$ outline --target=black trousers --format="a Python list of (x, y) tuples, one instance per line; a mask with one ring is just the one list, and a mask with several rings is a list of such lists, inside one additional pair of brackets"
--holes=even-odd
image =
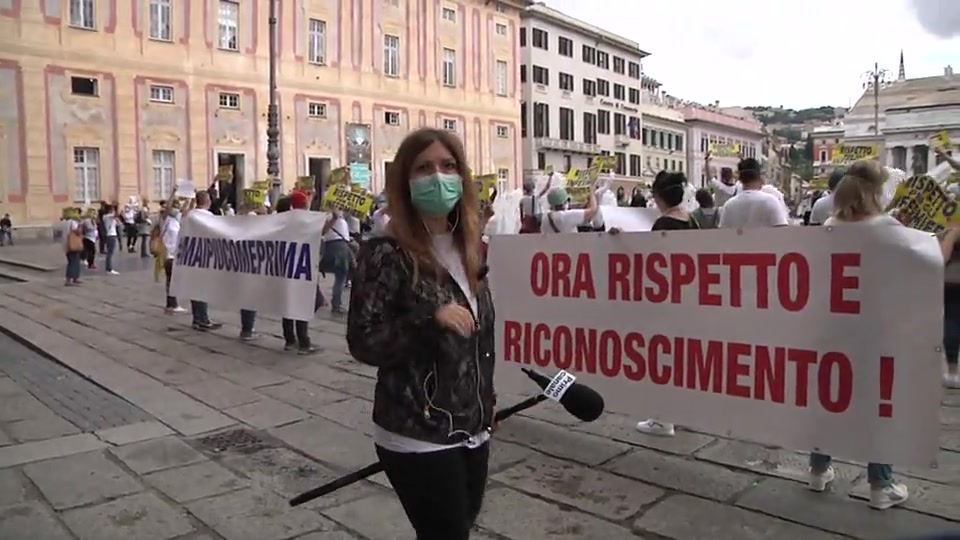
[(291, 345), (295, 344), (301, 349), (309, 349), (311, 345), (307, 321), (295, 321), (284, 317), (281, 322), (284, 339), (287, 345)]
[(400, 453), (376, 447), (378, 457), (416, 533), (416, 540), (468, 540), (474, 523), (480, 511), (488, 477), (489, 442), (475, 449), (460, 448), (426, 453)]

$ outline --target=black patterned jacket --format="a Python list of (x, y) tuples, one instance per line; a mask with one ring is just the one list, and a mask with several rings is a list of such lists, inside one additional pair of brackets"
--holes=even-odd
[(491, 426), (495, 402), (493, 386), (494, 362), (494, 309), (491, 294), (484, 278), (477, 300), (478, 331), (466, 338), (439, 326), (434, 318), (437, 308), (454, 301), (470, 310), (467, 298), (457, 284), (447, 276), (440, 282), (430, 272), (420, 272), (418, 282), (414, 285), (412, 260), (391, 238), (383, 237), (367, 241), (359, 252), (356, 271), (353, 277), (347, 328), (347, 339), (350, 352), (357, 360), (379, 368), (375, 393), (373, 422), (385, 430), (415, 439), (438, 444), (454, 444)]

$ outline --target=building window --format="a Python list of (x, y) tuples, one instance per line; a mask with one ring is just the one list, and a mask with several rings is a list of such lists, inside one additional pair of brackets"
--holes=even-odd
[(457, 83), (456, 74), (456, 51), (445, 47), (443, 50), (442, 78), (443, 85), (449, 87), (455, 87)]
[(540, 29), (534, 28), (532, 31), (532, 45), (535, 47), (540, 48), (544, 50), (549, 50), (549, 37), (548, 32)]
[(597, 111), (598, 115), (598, 125), (597, 130), (599, 134), (610, 135), (610, 115), (609, 111), (600, 110)]
[(307, 108), (308, 116), (312, 118), (327, 118), (327, 107), (326, 103), (318, 102), (309, 102)]
[(526, 28), (520, 28), (519, 35), (519, 40), (521, 48), (526, 46)]
[[(549, 112), (549, 105), (542, 103), (534, 103), (534, 138), (550, 137)], [(538, 167), (541, 169), (544, 167)]]
[(322, 65), (326, 65), (326, 25), (325, 21), (314, 19), (310, 19), (309, 23), (308, 34), (309, 43), (308, 52), (308, 61), (313, 64)]
[(525, 65), (521, 65), (520, 68), (520, 82), (522, 83), (526, 83), (527, 81), (527, 66)]
[(628, 77), (635, 79), (641, 79), (641, 67), (639, 63), (630, 61), (628, 65)]
[(622, 101), (626, 99), (625, 88), (622, 84), (617, 84), (615, 83), (613, 88), (614, 92), (614, 98)]
[(642, 176), (642, 167), (641, 156), (631, 154), (629, 157), (629, 176), (634, 177), (638, 177)]
[(544, 152), (538, 152), (537, 155), (537, 169), (540, 170), (544, 170), (546, 167), (546, 157)]
[(495, 11), (499, 13), (503, 13), (507, 12), (505, 7), (501, 2), (497, 2), (496, 6), (495, 7)]
[(639, 90), (635, 88), (630, 88), (628, 91), (628, 101), (632, 104), (641, 104), (641, 95)]
[(92, 201), (100, 201), (99, 184), (99, 148), (75, 147), (73, 151), (75, 193), (74, 202), (88, 204)]
[(219, 108), (224, 109), (240, 109), (240, 95), (236, 93), (225, 93), (220, 93), (218, 98)]
[(627, 157), (625, 153), (619, 152), (615, 152), (615, 157), (616, 163), (614, 172), (618, 175), (627, 175)]
[(94, 10), (95, 4), (95, 0), (70, 0), (70, 25), (74, 27), (86, 29), (95, 29), (95, 15)]
[(574, 113), (573, 109), (559, 107), (560, 119), (560, 140), (567, 140), (571, 141), (575, 139), (574, 134), (575, 130)]
[(399, 7), (399, 0), (383, 0), (383, 4), (390, 7)]
[(495, 27), (495, 31), (497, 35), (502, 36), (506, 36), (508, 32), (508, 28), (506, 24), (498, 23), (496, 23)]
[(399, 126), (401, 122), (400, 120), (401, 118), (400, 113), (396, 111), (385, 111), (384, 116), (384, 121), (386, 125), (395, 126)]
[[(497, 168), (497, 176), (498, 180), (502, 183), (506, 181), (509, 177), (509, 169), (505, 168)], [(497, 191), (503, 192), (505, 184), (500, 184)]]
[(506, 96), (507, 94), (509, 77), (509, 69), (506, 61), (497, 60), (495, 66), (495, 85), (496, 83), (495, 91), (498, 96)]
[(446, 21), (455, 23), (457, 19), (457, 15), (456, 10), (449, 8), (444, 7), (442, 10), (442, 19)]
[(171, 0), (150, 0), (149, 10), (150, 32), (150, 39), (162, 41), (172, 41), (172, 13)]
[(237, 51), (239, 48), (238, 40), (239, 14), (240, 8), (237, 2), (226, 0), (220, 0), (219, 5), (219, 16), (218, 20), (219, 38), (219, 48), (225, 50)]
[(454, 119), (449, 119), (445, 118), (442, 123), (443, 129), (449, 131), (453, 131), (453, 132), (457, 131), (457, 121)]
[(613, 72), (620, 74), (624, 74), (626, 67), (626, 62), (622, 57), (614, 56), (613, 59)]
[(154, 194), (156, 198), (164, 199), (169, 197), (174, 185), (175, 169), (175, 155), (174, 151), (164, 150), (153, 150), (153, 168)]
[(610, 93), (610, 88), (609, 81), (602, 79), (597, 79), (597, 95), (602, 96), (609, 97)]
[(521, 102), (520, 112), (521, 130), (521, 138), (527, 138), (527, 106), (526, 102)]
[(592, 79), (583, 79), (583, 92), (585, 96), (597, 96), (597, 88), (596, 81)]
[(596, 56), (597, 52), (596, 49), (587, 45), (582, 45), (582, 60), (587, 63), (592, 64), (596, 64)]
[(679, 151), (683, 151), (684, 149), (684, 140), (683, 135), (679, 134), (675, 135), (675, 142), (676, 150)]
[(151, 85), (149, 89), (150, 93), (149, 97), (151, 102), (172, 104), (175, 100), (175, 92), (173, 86), (161, 85)]
[(558, 36), (558, 50), (560, 55), (563, 56), (573, 58), (573, 53), (574, 46), (572, 40), (562, 36)]
[(827, 152), (825, 149), (821, 149), (820, 152), (820, 157), (819, 161), (822, 163), (827, 161)]
[(97, 97), (99, 93), (98, 90), (98, 79), (86, 77), (71, 77), (71, 94), (90, 97)]
[(549, 70), (543, 67), (534, 65), (533, 68), (533, 82), (537, 84), (549, 85)]
[(569, 91), (573, 91), (575, 86), (574, 79), (573, 75), (567, 73), (559, 72), (559, 85), (562, 90)]
[(504, 125), (497, 125), (496, 129), (497, 137), (500, 138), (508, 138), (509, 134), (509, 130), (508, 126)]
[(596, 66), (603, 69), (609, 69), (609, 54), (601, 51), (597, 51), (596, 62)]
[(627, 125), (626, 116), (620, 113), (614, 113), (614, 129), (615, 135), (627, 135)]
[(399, 77), (400, 47), (400, 37), (391, 35), (384, 35), (384, 63), (383, 70), (385, 75), (391, 77)]
[(583, 112), (583, 139), (585, 143), (596, 144), (597, 138), (597, 118), (595, 114), (587, 112)]

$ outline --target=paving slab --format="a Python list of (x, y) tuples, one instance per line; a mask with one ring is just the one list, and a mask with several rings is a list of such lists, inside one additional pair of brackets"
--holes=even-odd
[(368, 436), (373, 437), (374, 425), (372, 420), (373, 402), (366, 399), (353, 397), (348, 399), (331, 403), (317, 409), (316, 414), (344, 426), (352, 428)]
[(628, 529), (576, 511), (568, 510), (507, 488), (488, 490), (478, 523), (484, 528), (514, 540), (581, 540), (585, 539), (610, 540), (636, 540), (637, 536)]
[(493, 480), (507, 485), (517, 490), (529, 493), (614, 521), (626, 519), (638, 513), (642, 507), (648, 505), (664, 495), (663, 490), (643, 483), (572, 463), (544, 456), (534, 456), (493, 476)]
[(263, 398), (261, 394), (251, 389), (236, 384), (218, 377), (213, 377), (193, 383), (180, 385), (179, 390), (216, 409), (221, 410), (257, 401)]
[(240, 478), (227, 469), (213, 462), (206, 461), (187, 466), (175, 468), (153, 473), (145, 476), (144, 480), (178, 503), (183, 503), (248, 487), (249, 483), (246, 479)]
[(97, 451), (28, 465), (24, 468), (24, 472), (40, 490), (54, 509), (61, 510), (102, 502), (109, 499), (142, 491), (143, 487), (136, 479), (106, 457), (102, 451)]
[(362, 468), (370, 463), (377, 461), (372, 438), (324, 419), (316, 418), (269, 430), (271, 435), (322, 463), (349, 470)]
[[(614, 413), (606, 413), (594, 422), (573, 424), (570, 429), (587, 433), (634, 445), (653, 449), (669, 453), (683, 455), (690, 455), (704, 447), (716, 439), (714, 436), (678, 429), (674, 437), (660, 437), (641, 433), (636, 430), (637, 419)], [(541, 407), (543, 408), (558, 409), (555, 407)]]
[(243, 366), (232, 370), (224, 371), (218, 374), (221, 377), (241, 386), (253, 389), (265, 386), (280, 384), (290, 380), (289, 376), (264, 368), (244, 364)]
[(631, 449), (629, 445), (590, 435), (572, 432), (567, 428), (528, 418), (516, 417), (502, 424), (497, 431), (497, 436), (502, 439), (529, 447), (545, 454), (582, 463), (588, 465), (597, 465), (625, 453)]
[(399, 538), (414, 538), (414, 532), (396, 495), (392, 493), (377, 493), (367, 497), (322, 510), (322, 514), (342, 525), (361, 534), (371, 540), (395, 540)]
[(62, 514), (62, 519), (69, 529), (81, 540), (168, 540), (187, 534), (195, 529), (181, 510), (169, 505), (153, 493), (139, 493), (98, 505), (68, 511)]
[(331, 389), (358, 397), (369, 399), (373, 397), (376, 383), (374, 379), (318, 363), (298, 370), (290, 375), (295, 379), (306, 380)]
[(15, 469), (2, 469), (0, 472), (0, 507), (4, 507), (29, 501), (33, 499), (29, 482), (25, 476), (19, 471)]
[(336, 531), (340, 528), (333, 522), (308, 509), (298, 508), (291, 509), (283, 499), (266, 490), (254, 489), (247, 489), (189, 503), (187, 507), (191, 513), (213, 529), (227, 540), (257, 540), (290, 538), (310, 532), (321, 531)]
[(4, 540), (74, 540), (72, 536), (42, 503), (32, 502), (0, 507), (0, 531)]
[(501, 471), (523, 461), (529, 457), (536, 454), (534, 450), (520, 445), (500, 440), (494, 436), (490, 443), (490, 456), (488, 464), (488, 468), (491, 475)]
[(57, 438), (8, 446), (0, 448), (0, 469), (7, 467), (66, 456), (95, 450), (106, 447), (106, 443), (102, 442), (93, 435), (88, 433), (84, 433)]
[(768, 516), (723, 504), (685, 495), (674, 495), (647, 510), (642, 517), (634, 522), (634, 527), (642, 533), (647, 532), (671, 538), (687, 540), (837, 540), (843, 537)]
[(102, 440), (117, 446), (125, 445), (171, 435), (175, 432), (160, 422), (149, 421), (97, 431), (95, 435)]
[(891, 509), (881, 512), (870, 509), (864, 501), (859, 501), (837, 492), (816, 493), (797, 483), (775, 478), (768, 478), (742, 496), (737, 502), (738, 506), (794, 522), (807, 524), (817, 528), (857, 538), (900, 540), (938, 533), (958, 528), (956, 524), (942, 519), (900, 509)]
[(36, 417), (8, 423), (3, 428), (8, 435), (18, 442), (25, 442), (42, 440), (80, 433), (80, 429), (69, 422), (51, 412), (51, 413)]
[(202, 461), (206, 459), (202, 454), (176, 437), (166, 437), (110, 449), (112, 453), (131, 469), (139, 474), (146, 474), (166, 469), (188, 465)]
[(639, 480), (654, 485), (673, 490), (721, 501), (726, 501), (758, 482), (758, 475), (734, 471), (711, 464), (683, 457), (664, 454), (645, 449), (636, 449), (607, 463), (602, 468), (622, 476)]
[(342, 393), (307, 381), (297, 380), (292, 380), (281, 384), (259, 388), (258, 392), (312, 413), (317, 414), (325, 405), (351, 398), (349, 394)]
[(263, 398), (258, 401), (224, 410), (226, 414), (246, 424), (256, 428), (263, 429), (290, 424), (308, 418), (309, 413), (280, 401), (269, 398)]

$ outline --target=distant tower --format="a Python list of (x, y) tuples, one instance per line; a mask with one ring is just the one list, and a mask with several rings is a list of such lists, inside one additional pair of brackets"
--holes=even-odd
[(905, 71), (904, 59), (904, 55), (903, 50), (901, 50), (900, 57), (898, 77), (898, 81), (902, 81), (906, 80)]

